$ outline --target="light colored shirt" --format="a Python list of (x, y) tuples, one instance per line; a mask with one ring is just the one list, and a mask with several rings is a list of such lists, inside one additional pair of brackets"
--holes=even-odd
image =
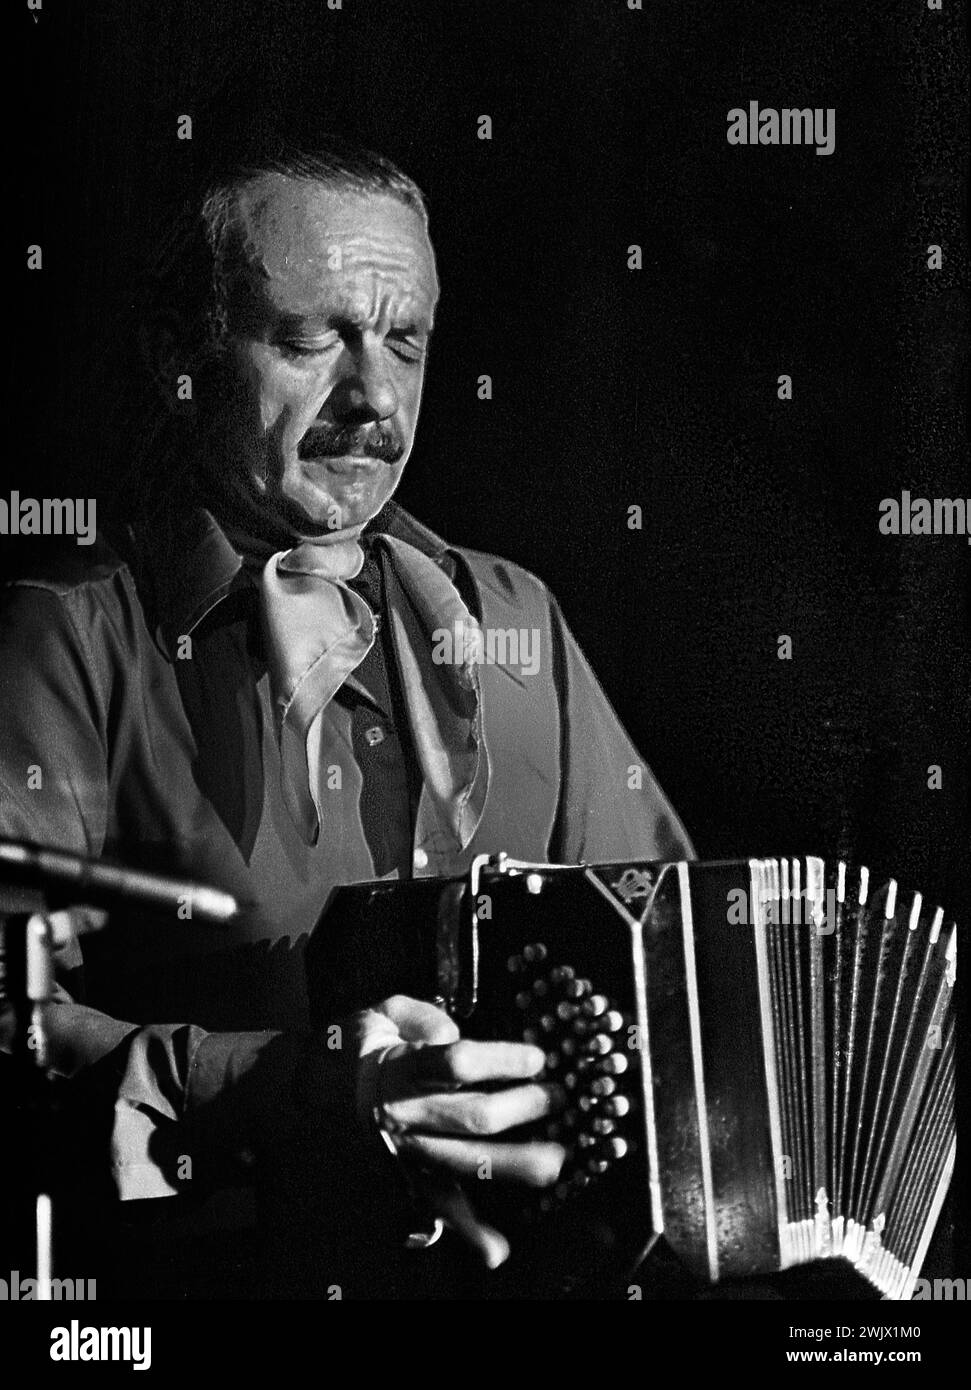
[[(114, 1110), (112, 1169), (121, 1196), (140, 1197), (178, 1192), (179, 1126), (209, 1108), (231, 1118), (229, 1146), (241, 1148), (290, 1103), (311, 1027), (303, 968), (303, 946), (334, 886), (373, 878), (463, 873), (482, 852), (556, 863), (692, 857), (691, 843), (648, 767), (625, 733), (547, 589), (533, 574), (495, 557), (452, 547), (390, 503), (379, 527), (393, 542), (380, 551), (382, 643), (331, 699), (321, 720), (318, 749), (320, 832), (315, 845), (301, 837), (281, 797), (280, 759), (254, 586), (224, 534), (208, 514), (194, 510), (133, 537), (126, 557), (103, 548), (65, 553), (64, 566), (8, 587), (0, 611), (0, 834), (197, 878), (233, 892), (243, 909), (238, 923), (224, 929), (141, 914), (85, 941), (83, 979), (79, 953), (63, 960), (62, 987), (52, 1026), (58, 1070), (68, 1077), (98, 1076)], [(458, 591), (485, 634), (504, 634), (504, 659), (478, 664), (477, 733), (488, 752), (488, 774), (466, 843), (429, 808), (419, 706), (406, 700), (394, 642), (395, 627), (415, 619), (395, 553), (395, 542), (415, 548)], [(513, 651), (511, 634), (529, 634), (529, 661)]]

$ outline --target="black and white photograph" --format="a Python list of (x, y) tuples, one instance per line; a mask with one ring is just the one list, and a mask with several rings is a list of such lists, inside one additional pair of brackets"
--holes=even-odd
[[(775, 1375), (800, 1362), (950, 1366), (961, 1316), (971, 1283), (961, 1122), (967, 1072), (956, 958), (971, 915), (968, 147), (968, 12), (961, 0), (134, 0), (15, 0), (6, 19), (14, 79), (8, 444), (0, 489), (0, 1127), (4, 1152), (0, 1330), (16, 1332), (27, 1375), (66, 1362), (116, 1363), (181, 1382), (193, 1328), (240, 1347), (255, 1310), (297, 1337), (349, 1337), (341, 1309), (300, 1317), (305, 1303), (441, 1304), (627, 1302), (629, 1335), (703, 1374), (732, 1340)], [(380, 1343), (357, 1323), (345, 1354), (367, 1366)]]

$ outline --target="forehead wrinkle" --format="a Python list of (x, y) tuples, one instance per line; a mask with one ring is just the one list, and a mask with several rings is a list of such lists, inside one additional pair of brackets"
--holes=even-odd
[(402, 321), (418, 319), (424, 311), (430, 321), (431, 311), (419, 293), (411, 292), (400, 293), (398, 284), (383, 284), (380, 277), (375, 277), (370, 285), (351, 288), (346, 293), (338, 296), (342, 316), (350, 322), (357, 324), (375, 323), (388, 325), (395, 320)]
[(244, 276), (243, 283), (249, 282), (256, 299), (277, 322), (290, 323), (297, 327), (301, 322), (342, 320), (360, 327), (380, 323), (384, 325), (414, 323), (416, 327), (432, 330), (435, 300), (414, 289), (403, 294), (398, 284), (385, 284), (377, 276), (369, 284), (339, 285), (306, 278), (295, 284), (265, 274)]
[[(268, 259), (282, 260), (284, 269), (300, 260), (309, 265), (319, 261), (329, 262), (335, 247), (339, 247), (343, 264), (369, 263), (387, 271), (404, 270), (419, 274), (426, 268), (434, 276), (434, 257), (425, 234), (411, 244), (403, 232), (396, 230), (389, 232), (372, 227), (348, 235), (342, 227), (341, 210), (320, 211), (316, 215), (303, 203), (287, 205), (277, 211), (271, 196), (265, 195), (251, 201), (241, 199), (239, 208), (242, 227), (241, 246), (247, 258), (264, 270), (274, 273)], [(278, 249), (273, 247), (274, 237), (282, 244)]]
[[(416, 226), (411, 237), (406, 228), (361, 227), (360, 201), (355, 199), (351, 207), (315, 207), (296, 188), (281, 198), (279, 185), (246, 189), (238, 204), (244, 266), (277, 302), (277, 308), (313, 311), (325, 296), (353, 305), (353, 317), (370, 321), (375, 303), (395, 304), (395, 318), (406, 312), (426, 316), (430, 326), (439, 293), (434, 254), (425, 230)], [(340, 268), (331, 265), (335, 246), (340, 248)]]
[(360, 302), (373, 301), (378, 298), (427, 305), (427, 312), (431, 311), (437, 297), (437, 284), (433, 277), (426, 286), (423, 282), (422, 267), (412, 256), (393, 256), (379, 257), (369, 254), (364, 248), (357, 256), (347, 254), (342, 245), (341, 267), (337, 269), (330, 264), (331, 250), (336, 243), (332, 242), (322, 252), (301, 257), (298, 263), (285, 260), (280, 268), (271, 268), (262, 257), (258, 269), (265, 278), (278, 281), (285, 287), (287, 274), (291, 275), (294, 290), (304, 286), (312, 295), (329, 289), (339, 297), (343, 295)]
[(359, 261), (375, 265), (383, 269), (406, 269), (414, 267), (423, 258), (414, 254), (416, 248), (405, 245), (397, 238), (387, 238), (375, 233), (347, 237), (324, 232), (325, 239), (331, 244), (336, 244), (340, 246), (344, 263), (355, 263)]
[(431, 320), (437, 295), (423, 286), (417, 276), (404, 280), (400, 275), (383, 273), (374, 266), (359, 266), (354, 273), (336, 272), (325, 266), (316, 274), (316, 266), (302, 266), (299, 273), (288, 277), (284, 274), (265, 274), (262, 284), (280, 309), (303, 312), (308, 316), (340, 316), (357, 323), (373, 322), (379, 315), (401, 319), (407, 316)]

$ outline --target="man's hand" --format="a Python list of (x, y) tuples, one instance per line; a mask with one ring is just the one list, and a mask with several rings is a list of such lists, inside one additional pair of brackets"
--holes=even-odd
[(553, 1114), (561, 1103), (555, 1088), (537, 1081), (545, 1063), (541, 1050), (527, 1044), (462, 1040), (455, 1022), (435, 1006), (402, 996), (395, 996), (354, 1016), (352, 1024), (359, 1061), (357, 1096), (359, 1114), (365, 1123), (379, 1122), (391, 1136), (401, 1158), (416, 1168), (418, 1189), (432, 1211), (476, 1249), (489, 1267), (500, 1265), (509, 1255), (509, 1244), (500, 1233), (480, 1222), (455, 1178), (490, 1174), (493, 1178), (542, 1188), (555, 1182), (565, 1157), (563, 1147), (551, 1142), (502, 1139), (503, 1133)]

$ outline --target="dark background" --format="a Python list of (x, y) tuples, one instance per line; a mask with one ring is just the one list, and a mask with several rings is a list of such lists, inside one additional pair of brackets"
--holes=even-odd
[[(798, 853), (843, 854), (895, 875), (968, 920), (968, 544), (962, 537), (883, 537), (876, 526), (883, 497), (967, 497), (967, 33), (962, 5), (867, 5), (851, 0), (647, 0), (641, 13), (613, 0), (351, 0), (331, 12), (323, 1), (46, 0), (40, 13), (10, 13), (16, 66), (24, 82), (15, 126), (25, 165), (13, 185), (12, 264), (23, 266), (26, 244), (43, 244), (44, 271), (21, 274), (22, 299), (8, 324), (9, 448), (0, 494), (98, 496), (100, 510), (123, 498), (149, 433), (140, 376), (138, 290), (176, 205), (237, 140), (254, 132), (346, 132), (398, 160), (427, 192), (443, 290), (419, 435), (399, 500), (452, 541), (503, 554), (539, 573), (556, 593), (602, 682), (705, 856)], [(836, 107), (836, 152), (727, 145), (726, 111), (754, 99), (763, 106)], [(30, 546), (3, 538), (0, 566), (18, 566)], [(928, 243), (944, 245), (944, 270), (925, 270)], [(179, 115), (193, 116), (193, 141), (175, 139)], [(780, 373), (794, 377), (794, 400), (777, 400)], [(493, 117), (493, 141), (476, 139), (478, 115)], [(494, 400), (477, 400), (479, 374), (492, 375)], [(644, 269), (627, 270), (629, 244), (643, 246)], [(643, 530), (627, 529), (627, 507), (643, 507)], [(777, 659), (779, 635), (792, 637), (793, 660)], [(942, 767), (943, 789), (928, 790), (928, 765)]]
[[(860, 5), (857, 0), (651, 0), (640, 13), (615, 0), (346, 0), (338, 12), (323, 3), (50, 0), (37, 16), (21, 13), (15, 49), (23, 56), (28, 160), (20, 201), (20, 242), (43, 244), (43, 273), (24, 273), (24, 311), (11, 345), (15, 415), (26, 428), (6, 484), (26, 495), (98, 495), (103, 512), (141, 448), (146, 404), (138, 395), (137, 285), (177, 202), (242, 133), (345, 131), (399, 160), (429, 195), (443, 296), (418, 440), (399, 499), (453, 541), (504, 554), (538, 572), (556, 593), (611, 697), (706, 856), (795, 852), (851, 855), (961, 909), (967, 863), (968, 544), (960, 537), (890, 538), (877, 532), (878, 502), (907, 488), (916, 496), (966, 497), (966, 196), (967, 44), (961, 5)], [(836, 107), (836, 152), (727, 145), (726, 111), (753, 98), (763, 106)], [(944, 270), (925, 270), (927, 243), (944, 245)], [(193, 116), (193, 141), (176, 140), (178, 115)], [(643, 246), (644, 270), (626, 269), (630, 243)], [(492, 115), (493, 141), (476, 139), (476, 118)], [(493, 376), (494, 400), (477, 400), (479, 374)], [(793, 376), (794, 400), (777, 400), (779, 374)], [(943, 789), (927, 790), (929, 764), (942, 766)], [(643, 530), (626, 527), (631, 504), (643, 507)], [(781, 633), (792, 637), (793, 660), (776, 657)], [(4, 539), (2, 560), (14, 564), (22, 545)]]
[[(504, 554), (538, 572), (554, 590), (609, 693), (705, 855), (797, 852), (850, 855), (961, 908), (967, 851), (968, 544), (961, 537), (890, 538), (877, 531), (879, 500), (895, 495), (966, 496), (963, 383), (968, 367), (965, 201), (966, 39), (960, 5), (863, 6), (853, 0), (680, 0), (630, 12), (624, 0), (345, 0), (341, 11), (310, 3), (58, 1), (18, 25), (31, 139), (20, 204), (20, 241), (43, 244), (44, 271), (24, 274), (25, 308), (11, 350), (15, 413), (26, 429), (5, 485), (28, 495), (98, 495), (103, 513), (144, 442), (136, 295), (176, 203), (243, 134), (343, 130), (397, 159), (428, 193), (443, 294), (419, 436), (399, 500), (453, 541)], [(727, 145), (726, 111), (753, 98), (763, 106), (836, 107), (836, 152)], [(944, 270), (925, 270), (927, 243), (944, 245)], [(175, 139), (178, 115), (193, 116), (192, 142)], [(644, 270), (627, 270), (628, 244), (643, 246)], [(494, 400), (477, 400), (479, 374), (493, 376)], [(777, 400), (779, 374), (793, 376), (794, 400)], [(475, 138), (481, 113), (493, 117), (492, 142)], [(627, 507), (643, 507), (643, 530), (628, 530)], [(929, 764), (942, 766), (943, 789), (927, 790)], [(793, 660), (777, 659), (779, 634), (792, 637)], [(7, 564), (25, 547), (3, 541)]]
[[(346, 131), (398, 159), (428, 193), (443, 294), (420, 432), (399, 500), (449, 538), (516, 559), (550, 582), (613, 701), (705, 854), (843, 852), (962, 908), (967, 857), (968, 544), (961, 537), (883, 538), (877, 505), (886, 495), (965, 496), (967, 313), (964, 207), (967, 38), (960, 6), (861, 6), (854, 0), (680, 0), (630, 12), (623, 0), (346, 0), (339, 12), (311, 3), (124, 3), (120, 0), (54, 0), (18, 21), (28, 133), (18, 238), (43, 244), (44, 271), (24, 276), (24, 309), (11, 342), (14, 416), (25, 429), (6, 482), (26, 495), (98, 495), (103, 513), (143, 443), (136, 291), (176, 202), (241, 133)], [(727, 110), (753, 99), (765, 106), (836, 107), (836, 152), (727, 145)], [(945, 269), (924, 270), (928, 242), (945, 246)], [(493, 115), (493, 142), (476, 140), (476, 116)], [(174, 138), (179, 114), (193, 115), (193, 142)], [(493, 402), (476, 399), (478, 374), (493, 375)], [(643, 245), (643, 271), (626, 269), (626, 246)], [(793, 401), (777, 400), (778, 374), (793, 375)], [(626, 508), (643, 506), (643, 531), (628, 531)], [(778, 635), (792, 636), (793, 660), (777, 659)], [(3, 539), (3, 561), (15, 564), (24, 545)], [(927, 790), (931, 763), (942, 766), (943, 790)]]

